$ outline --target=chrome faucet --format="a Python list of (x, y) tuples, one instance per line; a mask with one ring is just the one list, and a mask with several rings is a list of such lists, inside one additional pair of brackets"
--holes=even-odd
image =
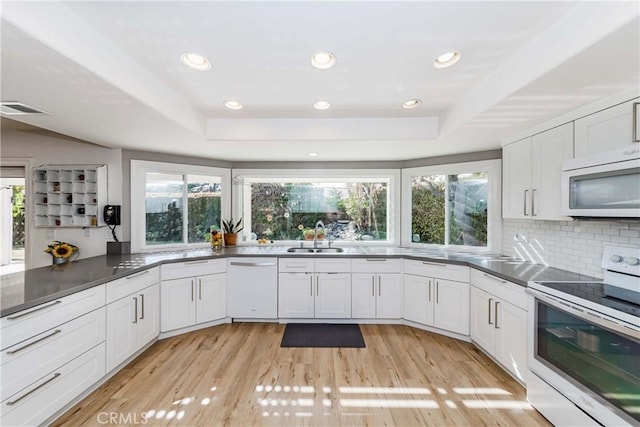
[(325, 233), (325, 227), (322, 221), (320, 220), (315, 224), (314, 237), (313, 243), (314, 245), (314, 249), (317, 248), (317, 237), (319, 229), (320, 227), (322, 230), (324, 235)]

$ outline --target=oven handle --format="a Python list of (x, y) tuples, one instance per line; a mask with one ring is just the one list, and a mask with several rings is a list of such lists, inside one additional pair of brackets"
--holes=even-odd
[(526, 293), (532, 295), (537, 299), (549, 305), (561, 310), (572, 314), (581, 319), (615, 331), (627, 336), (637, 339), (640, 332), (640, 328), (622, 321), (605, 316), (600, 313), (582, 307), (578, 307), (562, 300), (548, 295), (535, 289), (526, 288)]

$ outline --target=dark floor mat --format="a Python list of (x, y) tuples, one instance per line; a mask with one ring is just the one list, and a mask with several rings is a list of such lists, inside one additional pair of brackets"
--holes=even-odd
[(291, 323), (286, 326), (281, 343), (281, 347), (342, 347), (363, 348), (366, 346), (358, 324), (313, 324)]

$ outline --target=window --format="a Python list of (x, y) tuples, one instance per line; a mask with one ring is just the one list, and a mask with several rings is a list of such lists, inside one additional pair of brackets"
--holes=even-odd
[(210, 227), (220, 227), (225, 203), (223, 189), (228, 181), (229, 171), (222, 169), (150, 162), (132, 161), (132, 244), (135, 249), (142, 249), (202, 244), (206, 243)]
[(409, 232), (405, 239), (407, 244), (422, 244), (477, 248), (499, 248), (500, 196), (500, 178), (499, 161), (480, 162), (409, 169), (405, 170), (404, 193), (408, 204), (405, 217)]
[(276, 241), (305, 240), (305, 235), (312, 239), (312, 230), (318, 221), (324, 222), (326, 237), (345, 242), (357, 242), (362, 241), (373, 242), (394, 243), (394, 229), (393, 194), (398, 181), (396, 172), (383, 172), (373, 176), (366, 171), (314, 171), (315, 176), (309, 176), (309, 171), (237, 171), (238, 175), (233, 181), (239, 185), (238, 196), (242, 201), (242, 215), (244, 219), (245, 235), (252, 239), (265, 238)]

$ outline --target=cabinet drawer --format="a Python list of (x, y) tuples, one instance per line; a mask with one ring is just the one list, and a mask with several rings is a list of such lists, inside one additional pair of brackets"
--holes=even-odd
[(315, 259), (315, 272), (342, 273), (351, 273), (351, 263), (350, 259), (340, 258), (323, 258), (321, 259)]
[(102, 343), (63, 366), (49, 373), (24, 389), (3, 401), (1, 408), (2, 417), (0, 424), (8, 426), (27, 425), (40, 425), (103, 377), (105, 373), (105, 347)]
[(94, 311), (70, 321), (2, 351), (1, 356), (1, 371), (2, 380), (0, 401), (2, 401), (33, 383), (55, 369), (77, 357), (105, 340), (105, 308), (102, 307)]
[(279, 272), (315, 272), (315, 266), (314, 259), (304, 258), (306, 259), (290, 258), (282, 258), (278, 260)]
[(439, 278), (444, 279), (462, 282), (469, 282), (469, 269), (467, 266), (463, 266), (435, 261), (404, 260), (404, 273), (427, 277)]
[(226, 272), (226, 260), (222, 259), (210, 259), (206, 260), (200, 260), (166, 264), (161, 265), (161, 280), (165, 280), (211, 274)]
[(527, 302), (525, 292), (525, 287), (521, 286), (487, 273), (472, 268), (470, 283), (474, 286), (483, 290), (526, 311), (527, 309)]
[(105, 285), (100, 285), (29, 309), (0, 318), (1, 351), (18, 343), (87, 313), (105, 305)]
[(149, 286), (159, 282), (159, 267), (155, 267), (131, 275), (123, 278), (112, 281), (106, 284), (106, 294), (107, 304), (137, 292)]
[(357, 273), (398, 273), (402, 272), (402, 259), (374, 258), (356, 258), (352, 260), (352, 272)]

